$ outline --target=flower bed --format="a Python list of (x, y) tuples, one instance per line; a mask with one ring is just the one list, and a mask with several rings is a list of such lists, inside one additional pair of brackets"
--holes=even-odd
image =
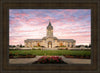
[(64, 62), (61, 57), (55, 56), (48, 56), (50, 57), (46, 56), (44, 56), (40, 58), (39, 57), (38, 61), (32, 63), (35, 64), (68, 64)]
[(14, 53), (9, 53), (9, 58), (32, 58), (36, 57), (36, 55), (28, 54), (20, 54), (16, 53), (12, 54)]
[(90, 59), (90, 55), (62, 55), (66, 58), (75, 58), (86, 59)]
[(68, 48), (58, 48), (58, 50), (68, 50)]
[(58, 50), (68, 50), (68, 48), (66, 47), (58, 47)]

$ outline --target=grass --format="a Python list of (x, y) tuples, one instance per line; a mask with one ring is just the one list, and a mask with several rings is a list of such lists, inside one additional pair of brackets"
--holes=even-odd
[(80, 55), (85, 56), (83, 55), (90, 56), (91, 55), (91, 51), (80, 50), (78, 51), (72, 50), (74, 51), (68, 50), (9, 50), (9, 53), (15, 54), (16, 53), (25, 55), (23, 54), (29, 54), (41, 56), (46, 55), (55, 56), (68, 55)]

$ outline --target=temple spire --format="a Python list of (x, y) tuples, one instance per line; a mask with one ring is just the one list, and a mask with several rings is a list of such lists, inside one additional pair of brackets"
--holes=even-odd
[(49, 26), (51, 26), (51, 22), (49, 20)]
[(47, 27), (47, 37), (53, 37), (53, 25), (52, 27), (51, 23), (49, 19), (49, 23)]
[(47, 29), (53, 29), (53, 25), (52, 27), (51, 23), (49, 19), (49, 25), (48, 23)]

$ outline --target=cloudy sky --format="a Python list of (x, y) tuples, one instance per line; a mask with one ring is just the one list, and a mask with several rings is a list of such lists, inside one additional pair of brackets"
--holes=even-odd
[(9, 12), (9, 44), (12, 45), (23, 44), (24, 46), (24, 40), (27, 39), (40, 39), (45, 36), (46, 36), (46, 27), (47, 27), (49, 23), (49, 19), (51, 23), (54, 29), (53, 28), (54, 33), (54, 37), (55, 36), (59, 39), (75, 39), (76, 41), (76, 45), (82, 44), (87, 45), (91, 43), (91, 10), (89, 9), (10, 9)]

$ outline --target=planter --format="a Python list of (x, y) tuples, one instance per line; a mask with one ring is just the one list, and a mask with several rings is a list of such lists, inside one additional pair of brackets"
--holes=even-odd
[(14, 56), (9, 56), (9, 58), (14, 58)]
[(9, 58), (33, 58), (37, 56), (35, 55), (20, 55), (16, 56), (9, 56)]
[(48, 56), (44, 56), (40, 58), (39, 57), (38, 61), (33, 62), (32, 64), (68, 64), (64, 62), (61, 57), (56, 56), (46, 57)]
[(90, 59), (90, 56), (84, 56), (78, 55), (80, 56), (75, 55), (71, 56), (72, 55), (62, 55), (66, 58), (74, 58), (85, 59)]

